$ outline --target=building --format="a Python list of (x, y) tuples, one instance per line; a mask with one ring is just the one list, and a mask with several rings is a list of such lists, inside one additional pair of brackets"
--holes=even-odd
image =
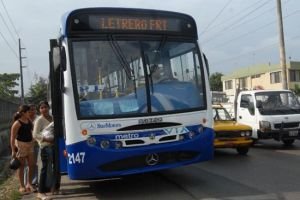
[[(237, 88), (240, 87), (241, 90), (264, 89), (282, 89), (282, 69), (280, 64), (270, 65), (272, 64), (264, 64), (258, 65), (250, 66), (246, 68), (238, 69), (228, 75), (222, 76), (223, 90), (228, 96), (234, 96)], [(287, 65), (287, 73), (288, 89), (294, 89), (296, 84), (300, 86), (300, 62), (290, 61)]]

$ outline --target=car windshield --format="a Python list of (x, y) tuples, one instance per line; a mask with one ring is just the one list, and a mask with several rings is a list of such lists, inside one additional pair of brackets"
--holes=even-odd
[(232, 120), (232, 119), (226, 109), (222, 108), (213, 108), (213, 116), (215, 121), (220, 121), (218, 120), (225, 121)]
[(256, 93), (255, 97), (256, 99), (256, 106), (259, 110), (261, 114), (265, 115), (278, 114), (291, 114), (300, 113), (300, 105), (296, 97), (292, 92), (284, 91), (273, 91), (269, 92), (264, 92)]
[(89, 117), (106, 116), (117, 117), (127, 115), (133, 115), (139, 113), (178, 112), (205, 108), (205, 103), (204, 99), (205, 91), (205, 86), (203, 82), (203, 75), (200, 66), (196, 42), (177, 42), (162, 40), (155, 41), (127, 40), (122, 40), (113, 39), (101, 41), (72, 41), (73, 62), (75, 70), (73, 72), (74, 82), (78, 85), (75, 91), (75, 97), (79, 110), (80, 117)]

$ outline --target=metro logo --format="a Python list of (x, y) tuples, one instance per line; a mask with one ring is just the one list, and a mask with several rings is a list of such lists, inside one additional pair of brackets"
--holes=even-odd
[(128, 134), (120, 134), (115, 136), (115, 138), (116, 140), (129, 139), (139, 138), (139, 134), (135, 133), (131, 134), (130, 133)]

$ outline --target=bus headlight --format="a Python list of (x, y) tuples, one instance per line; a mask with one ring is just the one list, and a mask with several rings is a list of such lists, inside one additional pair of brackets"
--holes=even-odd
[(179, 135), (179, 140), (184, 140), (184, 135), (182, 134), (183, 135)]
[(188, 134), (190, 139), (194, 138), (195, 134), (195, 132), (191, 131), (190, 130), (189, 134)]
[(203, 126), (200, 126), (198, 129), (199, 133), (201, 134), (203, 131)]
[(122, 148), (123, 145), (121, 141), (116, 141), (115, 144), (115, 148), (118, 149)]
[(91, 146), (96, 144), (96, 139), (93, 137), (89, 137), (87, 140), (87, 144)]
[(109, 148), (110, 144), (111, 143), (107, 140), (104, 140), (100, 142), (100, 144), (101, 148), (105, 149)]
[(246, 132), (243, 132), (243, 131), (239, 134), (243, 137), (246, 136)]

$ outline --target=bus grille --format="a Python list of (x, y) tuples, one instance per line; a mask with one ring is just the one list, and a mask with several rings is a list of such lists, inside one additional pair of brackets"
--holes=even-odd
[[(108, 163), (105, 164), (98, 167), (101, 170), (106, 172), (117, 171), (127, 170), (146, 167), (150, 167), (148, 163), (147, 165), (146, 159), (148, 155), (143, 155), (139, 156), (136, 156), (115, 161)], [(177, 152), (168, 152), (156, 153), (158, 156), (158, 161), (155, 165), (155, 166), (165, 164), (169, 164), (178, 162), (191, 160), (198, 156), (200, 152), (188, 151), (181, 151)]]

